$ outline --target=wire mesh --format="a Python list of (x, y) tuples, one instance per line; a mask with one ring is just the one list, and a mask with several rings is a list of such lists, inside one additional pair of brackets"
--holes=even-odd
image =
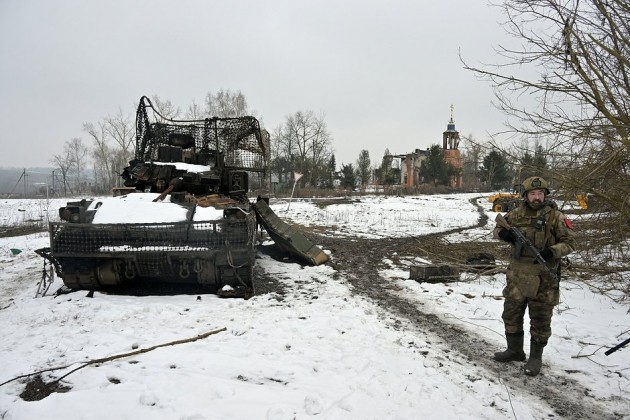
[(176, 138), (180, 141), (191, 140), (191, 144), (185, 144), (184, 149), (194, 147), (196, 152), (211, 161), (215, 155), (220, 155), (225, 168), (264, 172), (267, 166), (268, 146), (262, 133), (258, 120), (250, 116), (230, 118), (208, 118), (201, 120), (172, 120), (161, 117), (162, 121), (150, 123), (146, 108), (154, 108), (146, 97), (142, 99), (138, 108), (136, 123), (136, 159), (144, 161), (158, 160), (159, 147), (173, 145)]
[(253, 233), (256, 226), (248, 219), (230, 219), (214, 221), (163, 223), (131, 224), (93, 224), (51, 223), (51, 253), (57, 257), (62, 256), (75, 256), (83, 254), (114, 253), (120, 254), (131, 253), (151, 253), (184, 251), (188, 252), (214, 250), (227, 247), (234, 249), (253, 247)]

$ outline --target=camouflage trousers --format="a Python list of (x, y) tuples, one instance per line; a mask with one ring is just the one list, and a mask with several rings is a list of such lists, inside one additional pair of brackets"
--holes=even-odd
[(519, 301), (513, 300), (505, 300), (504, 304), (504, 308), (502, 316), (506, 333), (519, 333), (523, 331), (523, 321), (526, 308), (529, 310), (530, 324), (530, 335), (533, 340), (542, 345), (546, 345), (551, 335), (551, 322), (554, 305), (528, 300)]
[(554, 306), (559, 303), (559, 289), (553, 283), (550, 277), (539, 265), (516, 263), (511, 263), (506, 274), (507, 283), (502, 293), (505, 299), (502, 317), (506, 333), (519, 333), (523, 331), (523, 325), (525, 310), (529, 311), (531, 338), (540, 344), (546, 345), (551, 335), (551, 322)]

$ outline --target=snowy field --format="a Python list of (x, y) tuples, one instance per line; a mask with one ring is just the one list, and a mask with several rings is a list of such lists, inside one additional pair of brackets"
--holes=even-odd
[[(189, 295), (141, 297), (108, 295), (96, 292), (91, 299), (84, 292), (34, 298), (44, 262), (32, 251), (48, 245), (47, 233), (0, 239), (0, 377), (0, 384), (19, 376), (58, 366), (65, 368), (42, 374), (46, 382), (60, 377), (86, 362), (215, 332), (197, 341), (158, 348), (152, 351), (86, 367), (66, 376), (60, 383), (72, 388), (66, 393), (54, 393), (39, 401), (24, 401), (19, 396), (25, 385), (24, 379), (0, 385), (0, 419), (190, 419), (471, 419), (558, 418), (553, 407), (507, 386), (499, 379), (466, 364), (448, 365), (431, 341), (391, 327), (391, 322), (374, 303), (350, 293), (349, 284), (328, 265), (311, 267), (279, 262), (261, 254), (256, 264), (286, 285), (287, 295), (281, 300), (272, 293), (245, 300), (225, 300), (212, 295)], [(590, 390), (584, 398), (606, 407), (613, 417), (630, 417), (630, 345), (606, 357), (605, 350), (630, 337), (629, 309), (569, 278), (561, 283), (562, 301), (553, 317), (553, 335), (545, 351), (542, 375), (549, 371), (568, 375)], [(477, 195), (465, 194), (390, 198), (363, 197), (355, 204), (336, 204), (320, 208), (312, 201), (271, 201), (271, 207), (281, 218), (304, 225), (326, 226), (331, 234), (371, 238), (418, 235), (476, 224), (480, 214), (469, 201)], [(459, 282), (444, 284), (421, 284), (408, 279), (411, 261), (401, 256), (380, 274), (385, 281), (397, 284), (410, 302), (495, 343), (498, 351), (504, 347), (500, 297), (504, 274), (470, 278), (463, 274)], [(66, 201), (54, 202), (5, 200), (0, 202), (0, 226), (21, 219), (56, 218), (57, 207)], [(450, 236), (449, 241), (492, 240), (490, 225)], [(50, 291), (62, 285), (57, 278)]]

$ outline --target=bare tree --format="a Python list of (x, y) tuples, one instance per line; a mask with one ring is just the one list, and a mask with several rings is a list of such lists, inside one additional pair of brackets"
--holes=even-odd
[(160, 115), (165, 118), (170, 119), (178, 119), (181, 113), (181, 108), (177, 107), (169, 100), (161, 100), (158, 95), (153, 95), (151, 98), (151, 102)]
[(106, 117), (101, 121), (95, 124), (91, 123), (84, 123), (83, 128), (93, 141), (91, 152), (93, 167), (95, 187), (99, 192), (104, 192), (115, 186), (119, 186), (121, 181), (119, 175), (134, 155), (135, 128), (130, 116), (125, 115), (120, 108), (117, 114)]
[[(108, 161), (103, 161), (101, 154), (103, 150), (95, 146), (91, 148), (91, 155), (93, 164), (92, 168), (94, 184), (94, 193), (101, 194), (107, 191), (114, 185), (112, 181), (110, 169), (108, 165)], [(108, 153), (109, 147), (105, 143), (104, 147), (107, 154)]]
[[(465, 64), (466, 68), (489, 80), (494, 87), (498, 106), (509, 118), (507, 132), (529, 140), (546, 141), (546, 150), (553, 150), (553, 172), (546, 174), (557, 181), (560, 187), (592, 194), (627, 218), (630, 187), (627, 176), (630, 162), (630, 142), (628, 138), (630, 127), (630, 60), (630, 9), (626, 0), (505, 0), (500, 4), (507, 19), (505, 26), (508, 32), (519, 40), (519, 48), (498, 47), (499, 62), (491, 66), (474, 66)], [(532, 155), (536, 150), (536, 143), (527, 149)], [(527, 97), (535, 98), (530, 102), (523, 101)]]
[(225, 118), (230, 117), (236, 117), (247, 116), (249, 113), (249, 109), (245, 95), (242, 94), (240, 90), (236, 92), (229, 90), (220, 89), (216, 94), (209, 92), (206, 96), (205, 104), (206, 106), (206, 114), (210, 117), (221, 117)]
[(328, 179), (329, 168), (328, 164), (333, 154), (332, 141), (332, 137), (328, 131), (327, 126), (324, 120), (324, 115), (322, 114), (313, 119), (313, 134), (311, 142), (310, 153), (309, 157), (311, 168), (311, 178), (310, 182), (321, 187), (325, 184), (325, 179)]
[(62, 181), (63, 185), (63, 193), (65, 197), (69, 191), (72, 195), (72, 189), (69, 184), (69, 172), (73, 165), (72, 156), (67, 153), (69, 149), (65, 148), (64, 151), (66, 153), (54, 155), (50, 162), (61, 172)]
[(108, 143), (107, 137), (108, 135), (108, 127), (106, 121), (104, 120), (95, 125), (92, 123), (85, 123), (83, 127), (94, 142), (92, 151), (92, 155), (94, 166), (94, 174), (98, 189), (103, 189), (103, 191), (116, 185), (115, 174), (115, 163), (112, 159), (114, 155)]
[(270, 169), (272, 174), (276, 174), (279, 182), (281, 185), (286, 184), (290, 181), (290, 174), (295, 170), (294, 165), (292, 151), (292, 146), (289, 139), (285, 139), (283, 135), (283, 125), (281, 125), (276, 127), (270, 135), (271, 146), (270, 149), (271, 157), (270, 161), (271, 165)]
[(87, 183), (83, 173), (86, 163), (86, 158), (88, 151), (81, 138), (75, 137), (66, 142), (64, 148), (64, 155), (68, 157), (74, 170), (75, 180), (75, 192), (80, 193), (86, 191)]
[(278, 154), (288, 161), (294, 170), (305, 174), (305, 184), (317, 184), (327, 171), (327, 163), (332, 155), (331, 136), (328, 131), (323, 116), (316, 116), (313, 111), (299, 111), (286, 117), (285, 123), (275, 131), (274, 142), (278, 149)]
[[(609, 245), (626, 240), (627, 222), (630, 218), (630, 113), (630, 8), (627, 0), (503, 0), (498, 6), (503, 9), (506, 19), (504, 27), (516, 40), (517, 47), (498, 46), (497, 62), (492, 65), (475, 66), (464, 62), (465, 67), (491, 83), (494, 88), (497, 107), (508, 116), (506, 133), (525, 140), (528, 152), (533, 156), (538, 145), (544, 144), (549, 170), (542, 175), (554, 182), (555, 187), (569, 195), (587, 193), (592, 196), (589, 207), (598, 202), (598, 208), (608, 210), (593, 227), (603, 231)], [(609, 250), (616, 249), (610, 260), (630, 266), (630, 257), (625, 247), (607, 246)], [(589, 241), (581, 257), (586, 262), (589, 250), (597, 250), (597, 245), (589, 238), (583, 238)], [(630, 295), (626, 281), (620, 283)]]
[(191, 104), (188, 107), (185, 114), (185, 118), (189, 120), (198, 120), (203, 119), (207, 116), (204, 112), (200, 105), (198, 104), (193, 100)]
[(135, 128), (134, 123), (129, 115), (125, 115), (121, 108), (116, 115), (105, 117), (106, 130), (109, 135), (118, 145), (122, 155), (121, 157), (125, 165), (134, 154)]
[(481, 165), (484, 146), (482, 145), (471, 135), (464, 137), (463, 142), (465, 145), (465, 152), (463, 155), (464, 160), (463, 175), (464, 185), (466, 189), (479, 190), (480, 188), (480, 176), (479, 169)]

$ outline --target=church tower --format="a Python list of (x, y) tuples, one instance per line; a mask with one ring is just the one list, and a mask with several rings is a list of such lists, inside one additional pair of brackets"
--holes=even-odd
[(443, 149), (445, 150), (449, 149), (453, 150), (457, 150), (459, 145), (460, 138), (459, 133), (456, 129), (453, 117), (454, 106), (452, 104), (450, 108), (451, 110), (451, 114), (450, 119), (447, 125), (447, 130), (443, 132)]
[(450, 178), (450, 187), (456, 189), (462, 189), (463, 185), (463, 178), (462, 174), (463, 166), (463, 159), (458, 148), (460, 140), (459, 132), (456, 130), (453, 115), (454, 108), (451, 104), (451, 114), (450, 119), (447, 125), (447, 130), (443, 132), (443, 148), (444, 160), (459, 170), (459, 174)]

